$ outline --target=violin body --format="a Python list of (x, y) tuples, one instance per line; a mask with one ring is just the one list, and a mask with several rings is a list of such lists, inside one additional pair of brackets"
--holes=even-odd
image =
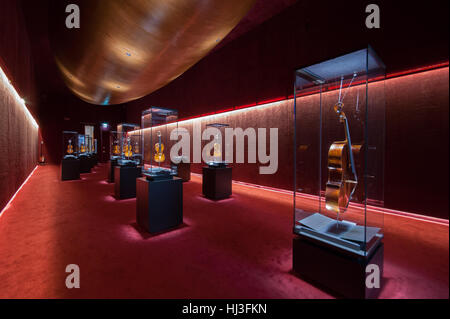
[(132, 157), (133, 154), (131, 145), (128, 144), (124, 146), (124, 156), (127, 157)]
[[(328, 154), (328, 181), (326, 185), (325, 199), (326, 203), (326, 209), (336, 213), (343, 213), (347, 208), (352, 196), (355, 191), (358, 184), (357, 180), (351, 169), (351, 163), (349, 159), (348, 141), (338, 141), (331, 144)], [(359, 157), (362, 145), (352, 145), (352, 150), (354, 157)]]
[(84, 143), (82, 143), (80, 147), (80, 151), (81, 153), (85, 153), (86, 151), (86, 147)]
[(341, 123), (343, 123), (345, 132), (345, 141), (335, 141), (330, 147), (328, 153), (328, 180), (326, 185), (325, 200), (327, 210), (337, 214), (345, 212), (358, 185), (358, 180), (354, 157), (360, 158), (362, 144), (353, 145), (351, 142), (349, 126), (345, 113), (342, 111), (343, 103), (338, 103), (334, 108), (339, 117)]
[(214, 143), (213, 147), (214, 151), (213, 156), (216, 158), (221, 157), (221, 144), (217, 143)]
[(74, 153), (73, 146), (70, 141), (69, 144), (67, 146), (67, 151), (66, 149), (67, 154), (72, 154)]
[(164, 152), (164, 144), (160, 142), (155, 144), (155, 152), (156, 152), (154, 156), (154, 161), (158, 163), (161, 163), (165, 161), (165, 156), (163, 152)]
[(120, 155), (120, 150), (119, 145), (114, 145), (113, 147), (113, 151), (112, 151), (114, 155)]

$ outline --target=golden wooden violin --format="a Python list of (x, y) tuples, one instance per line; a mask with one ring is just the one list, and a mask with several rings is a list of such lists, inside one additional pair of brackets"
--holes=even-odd
[(132, 150), (132, 146), (131, 146), (129, 138), (127, 139), (127, 143), (124, 147), (124, 153), (125, 157), (132, 157), (133, 153)]
[(213, 156), (216, 158), (221, 157), (221, 145), (218, 143), (214, 143), (213, 148), (214, 146), (214, 151)]
[(67, 154), (73, 154), (74, 152), (72, 142), (71, 140), (67, 141), (70, 143), (67, 145), (67, 151), (66, 149)]
[(346, 211), (358, 184), (354, 155), (359, 155), (362, 145), (352, 145), (350, 135), (349, 127), (347, 118), (345, 114), (342, 110), (344, 104), (341, 101), (334, 106), (335, 111), (339, 116), (340, 123), (343, 123), (345, 132), (345, 141), (335, 141), (330, 147), (328, 153), (328, 181), (326, 185), (325, 200), (327, 210), (334, 212), (338, 214)]
[(114, 143), (112, 153), (115, 155), (120, 155), (120, 148), (118, 144), (117, 143), (116, 141), (115, 144)]
[(215, 137), (215, 141), (216, 141), (213, 145), (213, 157), (216, 158), (220, 158), (222, 155), (221, 150), (222, 152), (222, 146), (220, 142), (219, 144), (219, 137), (217, 134)]
[(86, 151), (86, 147), (84, 143), (82, 143), (80, 147), (80, 151), (81, 153), (85, 153)]
[(155, 153), (154, 158), (155, 162), (160, 163), (165, 161), (164, 149), (164, 145), (161, 141), (161, 133), (159, 130), (157, 133), (158, 139), (158, 143), (155, 144)]

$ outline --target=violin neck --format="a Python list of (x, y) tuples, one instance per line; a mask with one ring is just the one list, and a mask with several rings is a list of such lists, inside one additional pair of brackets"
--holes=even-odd
[(351, 169), (355, 179), (356, 182), (357, 180), (356, 169), (353, 154), (352, 145), (349, 127), (348, 121), (344, 113), (342, 118), (344, 123), (344, 125), (346, 141), (348, 145), (349, 160), (350, 160)]

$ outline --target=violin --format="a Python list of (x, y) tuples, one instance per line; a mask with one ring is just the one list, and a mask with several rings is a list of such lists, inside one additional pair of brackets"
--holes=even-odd
[(221, 157), (221, 145), (218, 143), (214, 143), (213, 148), (214, 146), (214, 151), (213, 156), (216, 158)]
[(158, 143), (155, 144), (155, 152), (154, 158), (155, 162), (160, 163), (165, 161), (164, 149), (164, 145), (161, 141), (161, 133), (159, 130), (157, 133), (158, 139)]
[(125, 157), (132, 157), (133, 154), (132, 149), (129, 138), (127, 141), (127, 143), (124, 147), (124, 153)]
[(334, 106), (334, 110), (339, 116), (340, 123), (343, 124), (345, 132), (345, 141), (335, 141), (330, 147), (328, 153), (328, 180), (326, 186), (325, 199), (326, 209), (335, 213), (339, 216), (339, 213), (343, 213), (346, 211), (358, 184), (358, 180), (355, 163), (354, 156), (359, 156), (362, 146), (361, 144), (352, 145), (347, 117), (342, 110), (344, 104), (341, 101)]
[(86, 151), (86, 147), (84, 143), (82, 143), (80, 147), (80, 151), (81, 153), (85, 153)]
[(112, 153), (115, 155), (119, 155), (120, 153), (120, 148), (118, 144), (117, 143), (116, 141), (115, 144), (114, 143)]
[(213, 157), (216, 158), (220, 158), (222, 154), (222, 152), (221, 154), (222, 148), (221, 143), (218, 143), (219, 139), (219, 136), (217, 135), (216, 134), (215, 139), (216, 141), (218, 141), (213, 144)]
[(70, 143), (67, 145), (67, 151), (66, 149), (67, 154), (73, 154), (74, 150), (73, 151), (73, 146), (71, 140), (67, 141)]

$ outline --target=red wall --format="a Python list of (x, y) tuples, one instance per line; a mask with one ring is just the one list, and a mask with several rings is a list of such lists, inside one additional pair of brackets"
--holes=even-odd
[[(35, 167), (38, 159), (38, 129), (31, 122), (23, 108), (12, 93), (7, 83), (0, 79), (0, 210), (2, 209)], [(20, 9), (14, 1), (0, 1), (0, 9), (2, 20), (0, 31), (0, 65), (20, 96), (26, 100), (29, 110), (35, 114), (37, 110), (35, 95), (35, 86), (33, 68), (29, 40), (25, 29), (23, 16)]]
[(46, 147), (44, 152), (48, 162), (59, 164), (63, 156), (62, 131), (66, 130), (71, 131), (76, 131), (84, 134), (84, 127), (83, 123), (87, 124), (94, 125), (95, 129), (94, 135), (98, 140), (98, 145), (100, 145), (100, 132), (99, 127), (100, 123), (105, 122), (109, 123), (111, 127), (115, 127), (119, 123), (123, 122), (126, 116), (122, 106), (110, 106), (106, 107), (89, 104), (72, 95), (53, 95), (40, 99), (40, 105), (41, 111), (39, 115), (41, 123), (42, 136)]
[[(143, 98), (126, 104), (128, 122), (138, 122), (142, 110), (152, 105), (177, 109), (181, 117), (203, 114), (232, 107), (281, 97), (285, 98), (293, 94), (293, 71), (297, 68), (332, 58), (365, 47), (369, 42), (386, 64), (388, 73), (406, 70), (441, 62), (448, 61), (448, 1), (434, 1), (426, 6), (416, 6), (407, 1), (377, 1), (381, 9), (381, 30), (370, 30), (365, 27), (365, 2), (350, 0), (344, 3), (336, 1), (301, 1), (244, 35), (204, 58), (187, 72), (165, 87)], [(448, 69), (424, 73), (412, 76), (389, 80), (386, 85), (386, 130), (385, 205), (390, 208), (410, 211), (448, 219), (448, 150), (445, 146), (448, 142)], [(245, 170), (235, 170), (235, 179), (265, 184), (264, 178), (254, 175)], [(290, 185), (288, 172), (281, 177), (268, 181), (269, 185), (284, 187)], [(288, 125), (289, 117), (282, 117), (278, 122), (280, 126)], [(286, 158), (292, 158), (291, 153), (286, 153)]]
[[(437, 69), (386, 80), (384, 84), (380, 81), (369, 85), (369, 94), (384, 87), (386, 104), (386, 117), (385, 121), (386, 139), (384, 147), (384, 193), (382, 179), (373, 180), (371, 191), (368, 195), (371, 203), (383, 204), (389, 208), (448, 218), (448, 147), (448, 87), (449, 67)], [(278, 128), (278, 171), (272, 175), (259, 175), (259, 167), (267, 164), (252, 164), (246, 163), (242, 164), (232, 163), (234, 180), (283, 189), (292, 190), (293, 181), (293, 98), (264, 106), (252, 107), (241, 110), (179, 122), (178, 127), (188, 129), (191, 139), (191, 163), (193, 159), (192, 149), (193, 141), (193, 124), (198, 123), (203, 131), (209, 123), (227, 123), (233, 128), (266, 128), (268, 141), (268, 129), (274, 127)], [(318, 135), (317, 120), (318, 95), (299, 98), (296, 103), (299, 114), (297, 125), (301, 135), (307, 133), (302, 142), (313, 143)], [(298, 166), (297, 187), (301, 187), (305, 193), (317, 195), (317, 166), (310, 166), (314, 161), (318, 162), (316, 152), (312, 151), (313, 158), (309, 158), (307, 167)], [(193, 163), (190, 169), (196, 173), (201, 173), (203, 164)], [(371, 162), (381, 169), (383, 160), (371, 158)], [(382, 171), (371, 171), (371, 175), (383, 178)], [(166, 133), (158, 127), (166, 136), (176, 126), (170, 124)], [(421, 83), (421, 89), (410, 89), (414, 83)], [(322, 172), (326, 172), (327, 161), (323, 161)], [(356, 127), (352, 127), (352, 137), (356, 137)], [(172, 143), (167, 138), (166, 144), (168, 151)], [(327, 174), (323, 176), (322, 186), (326, 184)], [(381, 129), (384, 123), (376, 123)], [(150, 131), (144, 131), (148, 138)], [(203, 146), (209, 141), (201, 141)], [(383, 131), (377, 129), (374, 133)]]
[(385, 193), (386, 205), (390, 207), (445, 218), (449, 218), (449, 109), (449, 67), (441, 69), (388, 80), (386, 87), (387, 104), (386, 109), (386, 164), (385, 181), (386, 189)]

